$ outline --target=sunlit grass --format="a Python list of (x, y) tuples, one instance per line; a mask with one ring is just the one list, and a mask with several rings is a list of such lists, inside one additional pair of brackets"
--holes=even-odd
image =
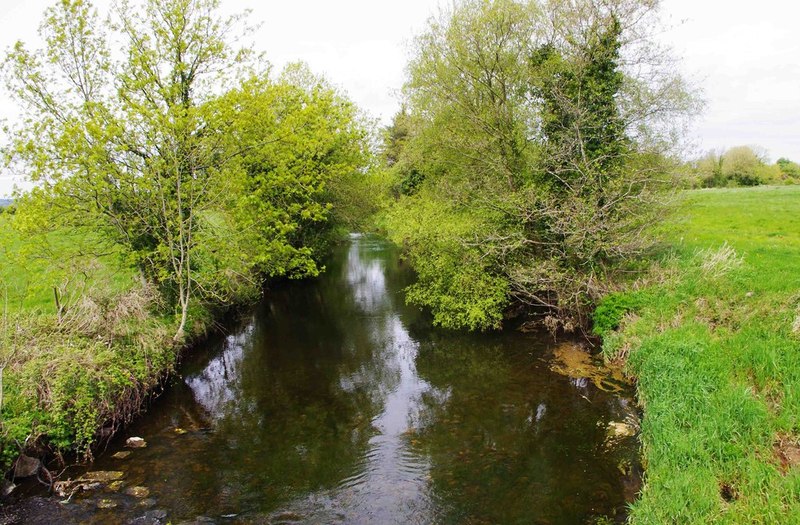
[(800, 468), (782, 463), (778, 442), (790, 445), (800, 437), (800, 336), (795, 329), (800, 306), (800, 187), (710, 190), (691, 192), (665, 232), (673, 249), (644, 284), (628, 292), (635, 307), (622, 319), (620, 331), (605, 336), (607, 354), (628, 353), (628, 371), (638, 379), (638, 394), (645, 411), (641, 436), (647, 475), (641, 499), (633, 506), (633, 523), (800, 523)]
[[(23, 312), (51, 314), (55, 312), (54, 287), (66, 293), (84, 292), (92, 288), (100, 288), (105, 292), (122, 293), (131, 287), (134, 281), (134, 272), (123, 264), (111, 250), (94, 242), (93, 234), (59, 230), (46, 235), (31, 237), (18, 232), (11, 226), (11, 215), (0, 214), (0, 308), (7, 308), (9, 312)], [(85, 255), (96, 251), (99, 256)]]

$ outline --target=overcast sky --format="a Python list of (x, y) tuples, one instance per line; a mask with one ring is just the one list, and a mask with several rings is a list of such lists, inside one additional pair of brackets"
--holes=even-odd
[[(765, 147), (773, 161), (782, 155), (800, 161), (800, 4), (792, 0), (663, 0), (663, 17), (670, 29), (662, 36), (682, 59), (685, 74), (702, 86), (707, 107), (690, 132), (698, 150), (753, 144)], [(256, 47), (266, 52), (271, 62), (279, 67), (289, 61), (302, 60), (345, 90), (355, 102), (375, 117), (387, 122), (398, 108), (396, 93), (403, 81), (408, 42), (443, 0), (294, 0), (288, 1), (222, 0), (224, 10), (230, 13), (252, 8), (253, 18), (264, 22), (256, 36)], [(0, 49), (4, 51), (17, 40), (22, 40), (34, 47), (38, 45), (37, 29), (43, 11), (54, 0), (0, 0)], [(17, 110), (5, 94), (0, 91), (0, 118), (13, 120)], [(10, 173), (0, 173), (0, 197), (10, 194), (13, 182)], [(94, 3), (103, 10), (111, 0), (98, 0)]]

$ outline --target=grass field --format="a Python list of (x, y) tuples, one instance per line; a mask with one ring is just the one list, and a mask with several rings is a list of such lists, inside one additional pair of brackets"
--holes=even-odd
[(134, 273), (128, 268), (112, 253), (96, 257), (88, 254), (97, 248), (91, 234), (69, 233), (58, 231), (32, 237), (17, 232), (11, 226), (11, 215), (0, 214), (0, 310), (7, 308), (9, 312), (53, 313), (55, 309), (54, 288), (67, 295), (92, 289), (102, 289), (111, 293), (124, 293), (134, 282)]
[(669, 247), (650, 275), (623, 293), (609, 296), (600, 309), (618, 312), (618, 330), (604, 332), (604, 349), (609, 357), (626, 358), (628, 371), (637, 379), (638, 395), (644, 410), (641, 432), (646, 478), (641, 498), (634, 504), (631, 517), (634, 524), (697, 523), (777, 524), (800, 523), (800, 187), (764, 187), (751, 189), (702, 190), (689, 193), (678, 214), (670, 222), (665, 232)]

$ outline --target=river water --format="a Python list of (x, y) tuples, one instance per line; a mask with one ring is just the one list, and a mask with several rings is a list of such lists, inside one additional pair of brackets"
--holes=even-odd
[[(609, 438), (609, 423), (629, 418), (635, 411), (630, 391), (608, 393), (584, 378), (566, 376), (551, 371), (552, 353), (559, 346), (550, 336), (515, 333), (465, 334), (431, 328), (427, 315), (404, 304), (403, 289), (414, 279), (391, 244), (378, 238), (354, 235), (336, 253), (319, 279), (276, 286), (247, 318), (193, 352), (181, 366), (181, 374), (141, 419), (100, 454), (91, 469), (124, 472), (124, 486), (78, 496), (46, 516), (28, 516), (28, 521), (104, 523), (195, 522), (203, 523), (538, 524), (581, 524), (621, 522), (639, 484), (636, 437)], [(125, 436), (143, 437), (149, 445), (120, 460), (111, 456), (124, 448)], [(126, 494), (124, 487), (146, 486), (150, 495), (143, 499)]]

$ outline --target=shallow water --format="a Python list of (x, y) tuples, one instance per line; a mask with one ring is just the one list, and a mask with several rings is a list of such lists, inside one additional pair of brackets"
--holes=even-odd
[[(609, 425), (636, 414), (630, 391), (607, 393), (585, 378), (564, 376), (550, 370), (555, 343), (549, 336), (514, 333), (464, 334), (432, 329), (425, 314), (404, 305), (403, 288), (413, 280), (392, 245), (378, 238), (354, 236), (330, 261), (327, 272), (317, 280), (280, 285), (243, 321), (195, 351), (181, 367), (181, 374), (139, 421), (101, 453), (91, 470), (123, 470), (125, 487), (146, 486), (151, 494), (144, 501), (111, 489), (77, 497), (53, 510), (26, 517), (30, 522), (143, 523), (204, 519), (220, 523), (442, 523), (516, 523), (567, 524), (595, 523), (602, 515), (622, 522), (626, 505), (638, 488), (637, 442), (634, 437), (609, 438)], [(149, 447), (135, 450), (127, 459), (114, 459), (111, 454), (123, 449), (125, 436), (143, 436)], [(118, 506), (112, 509), (96, 509), (101, 498)]]

